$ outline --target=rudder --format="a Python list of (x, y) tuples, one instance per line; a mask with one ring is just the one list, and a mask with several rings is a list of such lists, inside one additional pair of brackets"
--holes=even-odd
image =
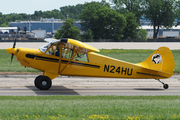
[(144, 61), (138, 64), (139, 65), (142, 67), (153, 70), (158, 71), (161, 73), (167, 74), (167, 77), (169, 77), (173, 75), (174, 73), (174, 67), (175, 67), (173, 54), (172, 54), (171, 50), (167, 47), (161, 47), (159, 48), (153, 53)]

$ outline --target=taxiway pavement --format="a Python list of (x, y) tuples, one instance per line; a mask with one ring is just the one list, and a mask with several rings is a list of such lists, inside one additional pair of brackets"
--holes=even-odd
[(134, 95), (132, 96), (141, 95), (153, 95), (151, 96), (160, 95), (180, 95), (180, 75), (175, 75), (168, 79), (161, 80), (164, 82), (169, 85), (169, 89), (165, 90), (163, 88), (162, 84), (157, 81), (153, 79), (127, 79), (105, 78), (100, 78), (78, 77), (70, 77), (62, 76), (55, 78), (52, 82), (52, 86), (50, 90), (46, 90), (44, 91), (40, 90), (35, 87), (34, 86), (34, 80), (37, 75), (0, 75), (0, 95), (9, 95), (22, 96), (31, 95), (35, 96), (42, 95), (129, 95), (127, 96)]

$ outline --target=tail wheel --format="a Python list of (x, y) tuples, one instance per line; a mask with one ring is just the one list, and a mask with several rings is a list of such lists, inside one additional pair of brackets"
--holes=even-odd
[(35, 85), (38, 89), (43, 90), (47, 90), (51, 88), (52, 82), (50, 78), (49, 77), (40, 75), (41, 76), (36, 77), (35, 81), (34, 82)]
[(164, 83), (158, 79), (157, 79), (159, 82), (163, 84), (163, 88), (166, 89), (170, 88), (169, 87), (169, 85)]

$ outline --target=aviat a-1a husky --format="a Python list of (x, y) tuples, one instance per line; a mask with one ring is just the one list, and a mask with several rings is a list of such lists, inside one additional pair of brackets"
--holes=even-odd
[(11, 60), (12, 61), (14, 54), (21, 65), (27, 67), (31, 67), (38, 70), (43, 72), (43, 75), (36, 77), (34, 83), (36, 87), (42, 90), (48, 90), (52, 84), (52, 80), (60, 75), (67, 76), (76, 76), (93, 77), (116, 78), (152, 79), (156, 79), (163, 84), (164, 89), (168, 89), (168, 84), (165, 84), (159, 80), (171, 77), (174, 73), (174, 58), (172, 53), (170, 49), (166, 47), (160, 47), (153, 53), (144, 61), (140, 63), (134, 64), (127, 62), (108, 57), (103, 55), (97, 54), (99, 50), (89, 45), (73, 39), (65, 38), (59, 40), (50, 38), (44, 40), (48, 42), (48, 43), (38, 49), (20, 48), (15, 48), (16, 42), (15, 40), (13, 47), (5, 50), (12, 55)]

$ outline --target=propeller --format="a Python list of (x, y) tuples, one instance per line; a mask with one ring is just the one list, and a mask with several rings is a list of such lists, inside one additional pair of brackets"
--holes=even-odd
[(14, 54), (11, 54), (11, 60), (10, 64), (11, 66), (12, 62)]
[(13, 48), (15, 48), (16, 44), (17, 33), (16, 32), (16, 36), (14, 41)]
[[(16, 45), (16, 40), (18, 32), (18, 30), (17, 30), (14, 42), (13, 47), (14, 49)], [(11, 56), (11, 60), (10, 65), (11, 65), (13, 58), (14, 54), (12, 52)]]

